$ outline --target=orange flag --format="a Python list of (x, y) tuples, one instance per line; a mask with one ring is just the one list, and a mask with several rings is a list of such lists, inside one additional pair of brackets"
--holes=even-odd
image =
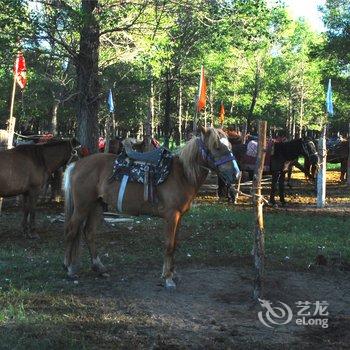
[(198, 97), (197, 102), (197, 112), (198, 112), (205, 108), (206, 104), (206, 83), (204, 71), (204, 66), (202, 66), (201, 69), (201, 73), (199, 89)]
[(221, 105), (219, 113), (219, 124), (222, 125), (223, 125), (224, 121), (225, 113), (224, 105), (222, 101), (221, 104)]
[(22, 53), (20, 52), (19, 52), (16, 59), (14, 67), (14, 73), (16, 80), (16, 81), (23, 90), (25, 86), (27, 81), (26, 74), (26, 65), (24, 57)]

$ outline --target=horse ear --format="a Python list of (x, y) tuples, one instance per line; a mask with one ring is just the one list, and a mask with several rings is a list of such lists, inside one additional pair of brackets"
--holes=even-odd
[(198, 126), (198, 130), (201, 134), (205, 135), (207, 132), (207, 128), (201, 125)]
[(74, 137), (71, 139), (71, 145), (72, 143), (73, 147), (76, 147), (81, 145), (79, 141)]

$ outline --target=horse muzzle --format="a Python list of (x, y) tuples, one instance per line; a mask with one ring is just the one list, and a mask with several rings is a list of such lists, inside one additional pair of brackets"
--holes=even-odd
[(227, 186), (231, 185), (238, 181), (240, 177), (241, 173), (241, 172), (237, 163), (235, 159), (233, 160), (232, 161), (232, 168), (229, 170), (219, 171), (219, 175), (223, 180)]

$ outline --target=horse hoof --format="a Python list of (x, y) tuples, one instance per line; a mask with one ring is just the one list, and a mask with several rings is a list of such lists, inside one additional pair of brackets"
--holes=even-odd
[(165, 286), (166, 289), (170, 291), (172, 291), (176, 289), (176, 285), (174, 281), (171, 279), (166, 279)]
[(73, 281), (74, 282), (78, 280), (78, 276), (75, 274), (71, 275), (67, 275), (67, 279), (70, 281)]

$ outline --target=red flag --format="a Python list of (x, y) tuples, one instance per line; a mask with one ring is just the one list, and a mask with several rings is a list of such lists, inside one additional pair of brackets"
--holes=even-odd
[(206, 82), (204, 72), (204, 68), (202, 65), (201, 70), (201, 75), (199, 89), (198, 97), (197, 102), (197, 112), (198, 112), (205, 108), (206, 104)]
[(223, 125), (224, 121), (225, 113), (224, 105), (222, 101), (221, 104), (221, 105), (219, 113), (219, 124), (222, 125)]
[(16, 80), (16, 81), (23, 90), (25, 86), (27, 81), (26, 74), (26, 65), (24, 57), (22, 53), (20, 52), (19, 52), (16, 59), (14, 67), (14, 73)]

